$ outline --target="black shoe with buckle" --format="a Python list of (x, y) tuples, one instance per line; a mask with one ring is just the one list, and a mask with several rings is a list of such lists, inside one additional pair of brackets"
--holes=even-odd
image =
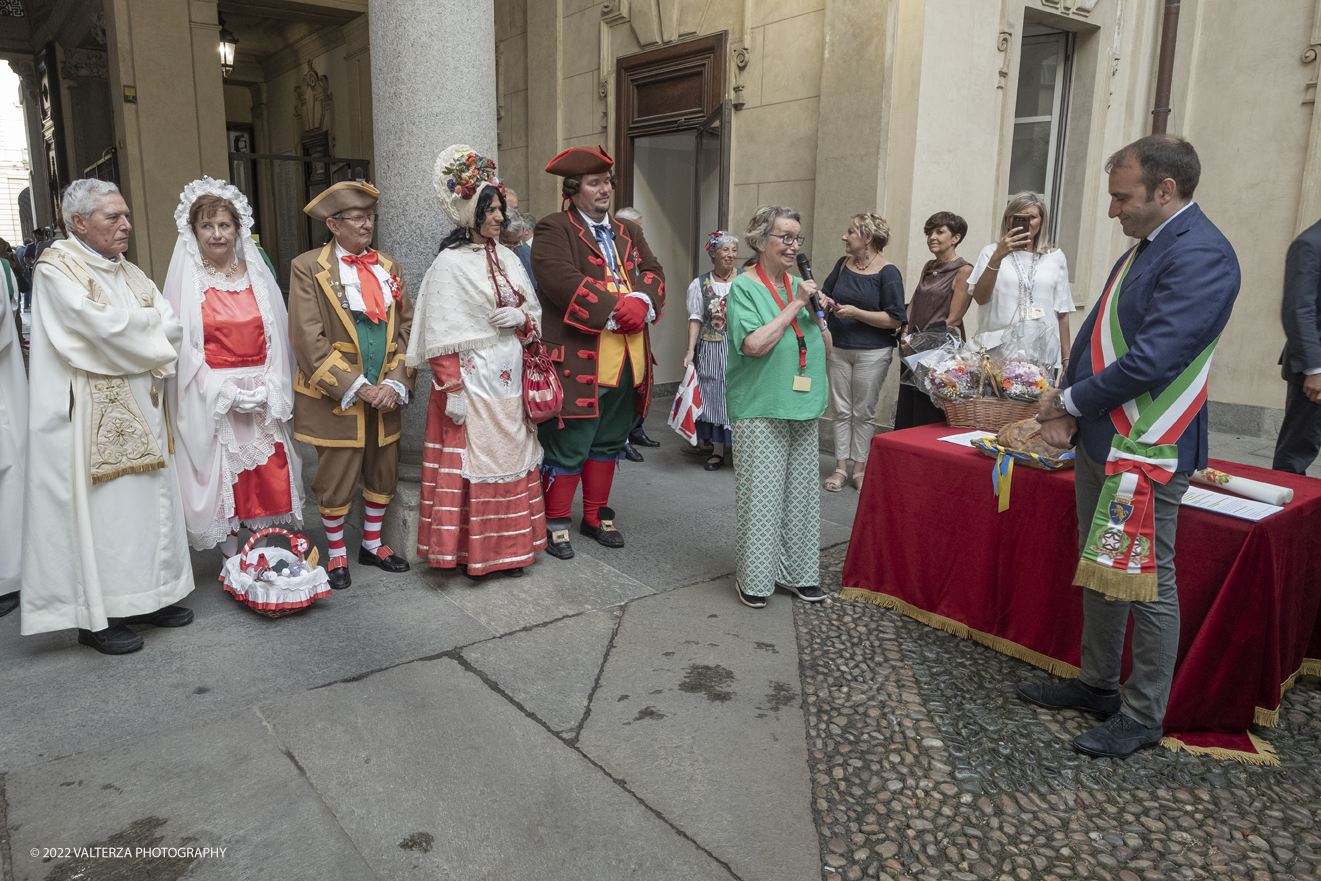
[(360, 546), (359, 565), (371, 565), (391, 573), (398, 573), (410, 571), (410, 564), (401, 557), (395, 555), (387, 545), (382, 544), (374, 551)]
[(631, 442), (626, 442), (624, 446), (624, 454), (626, 459), (633, 462), (640, 462), (644, 461), (643, 455), (637, 451)]
[(801, 599), (810, 602), (819, 602), (825, 600), (827, 595), (818, 585), (806, 586), (797, 586), (781, 584), (777, 583), (776, 586), (792, 593)]
[(332, 556), (327, 566), (327, 571), (329, 587), (333, 590), (342, 590), (351, 586), (351, 577), (347, 565), (347, 556)]
[(611, 548), (622, 548), (625, 544), (624, 538), (612, 523), (616, 513), (611, 508), (602, 506), (599, 510), (600, 527), (591, 527), (584, 518), (580, 526), (580, 533), (586, 536), (594, 538), (602, 545)]
[(144, 644), (142, 637), (126, 625), (119, 623), (98, 631), (78, 629), (78, 642), (91, 647), (102, 653), (114, 655), (131, 653), (142, 648)]
[(736, 580), (735, 585), (736, 591), (741, 602), (746, 606), (756, 609), (760, 609), (765, 607), (769, 597), (746, 594), (742, 591), (741, 587)]
[(546, 519), (548, 538), (546, 552), (564, 561), (573, 558), (575, 553), (570, 542), (569, 532), (571, 525), (571, 519), (567, 518)]
[(4, 617), (20, 605), (20, 598), (18, 590), (10, 593), (0, 596), (0, 617)]
[(628, 439), (630, 443), (636, 446), (651, 447), (659, 447), (660, 443), (650, 438), (640, 426), (631, 432)]
[(158, 627), (181, 627), (191, 623), (195, 617), (192, 611), (183, 607), (174, 605), (165, 607), (154, 612), (132, 616), (120, 619), (120, 623), (128, 625), (150, 625)]

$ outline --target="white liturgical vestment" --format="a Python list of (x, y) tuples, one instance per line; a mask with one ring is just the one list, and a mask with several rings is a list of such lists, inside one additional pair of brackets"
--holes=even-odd
[(108, 618), (150, 613), (183, 599), (194, 587), (181, 500), (167, 426), (163, 378), (172, 375), (183, 331), (169, 304), (143, 272), (125, 260), (108, 261), (72, 240), (56, 242), (36, 265), (33, 282), (28, 449), (41, 452), (28, 458), (21, 590), (21, 631), (24, 635), (77, 627), (95, 631), (108, 627)]
[(21, 539), (23, 524), (24, 471), (28, 414), (28, 387), (18, 331), (6, 297), (4, 309), (0, 309), (0, 535), (7, 552), (0, 553), (0, 596), (20, 590)]

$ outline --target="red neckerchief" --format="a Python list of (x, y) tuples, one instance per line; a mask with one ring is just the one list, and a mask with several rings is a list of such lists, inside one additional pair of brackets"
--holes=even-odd
[[(798, 325), (796, 315), (790, 323), (797, 337), (799, 352), (800, 372), (806, 369), (806, 345), (804, 336)], [(769, 289), (777, 304), (783, 311), (788, 305), (781, 300), (776, 288), (765, 273), (759, 262), (756, 266), (758, 276), (763, 284)], [(783, 276), (786, 295), (793, 289), (789, 276), (786, 271)]]

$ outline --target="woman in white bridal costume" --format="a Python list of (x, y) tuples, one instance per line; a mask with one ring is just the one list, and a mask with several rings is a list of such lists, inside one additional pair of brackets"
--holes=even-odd
[(291, 434), (294, 359), (288, 344), (287, 310), (279, 288), (251, 236), (252, 212), (246, 197), (233, 185), (205, 177), (186, 186), (174, 215), (179, 234), (163, 291), (183, 326), (184, 335), (175, 378), (167, 383), (167, 395), (174, 424), (174, 442), (189, 542), (196, 550), (220, 545), (226, 560), (237, 551), (240, 526), (253, 530), (288, 522), (301, 527), (304, 500), (300, 458)]

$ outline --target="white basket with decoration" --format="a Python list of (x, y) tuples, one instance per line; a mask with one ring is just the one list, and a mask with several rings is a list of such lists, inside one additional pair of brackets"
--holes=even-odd
[[(225, 562), (220, 579), (226, 590), (238, 600), (263, 616), (275, 618), (291, 614), (309, 606), (317, 599), (331, 595), (326, 569), (316, 565), (320, 551), (312, 549), (310, 559), (307, 555), (310, 544), (302, 534), (296, 535), (276, 526), (255, 532), (241, 551)], [(291, 550), (271, 546), (255, 547), (257, 540), (272, 534), (281, 534), (289, 539)]]

